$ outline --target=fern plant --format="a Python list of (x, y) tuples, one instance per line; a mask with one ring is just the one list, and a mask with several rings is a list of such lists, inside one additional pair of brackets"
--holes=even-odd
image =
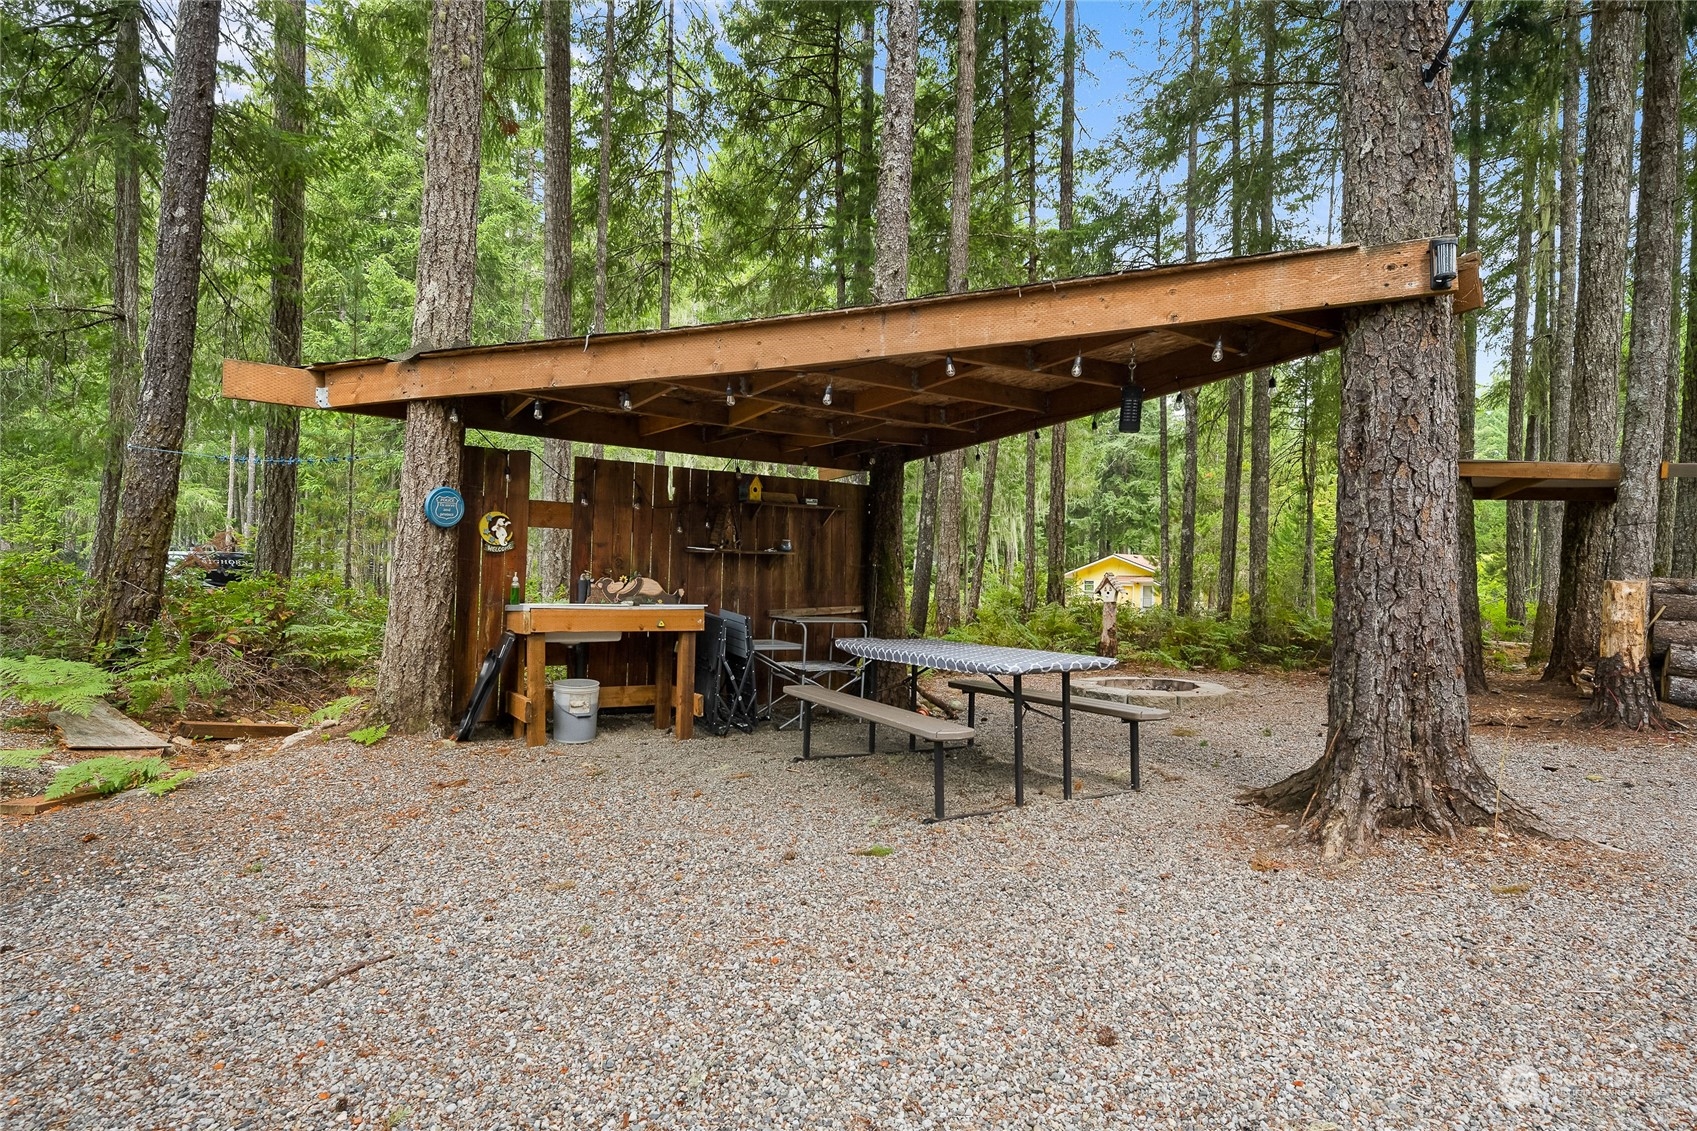
[(351, 710), (364, 702), (364, 697), (357, 695), (347, 695), (332, 701), (308, 716), (308, 721), (312, 723), (333, 722), (338, 721)]
[(157, 623), (143, 642), (139, 659), (122, 669), (121, 674), (130, 697), (129, 707), (132, 712), (144, 714), (163, 698), (169, 696), (179, 713), (187, 707), (191, 694), (207, 697), (226, 690), (229, 684), (210, 657), (196, 661), (191, 657), (190, 642), (186, 637), (174, 648), (167, 643)]
[(169, 792), (196, 776), (192, 770), (173, 771), (165, 759), (160, 757), (132, 758), (121, 756), (102, 756), (81, 761), (58, 771), (44, 795), (49, 800), (61, 798), (86, 788), (102, 795), (110, 795), (139, 786), (156, 796)]
[(348, 735), (349, 739), (367, 747), (371, 746), (384, 739), (389, 731), (389, 724), (381, 724), (366, 727), (353, 731)]
[(19, 658), (0, 658), (0, 695), (13, 697), (26, 704), (45, 705), (77, 716), (88, 716), (96, 700), (113, 692), (115, 681), (111, 674), (94, 665), (82, 662), (52, 659), (32, 655)]
[(36, 769), (50, 751), (45, 749), (34, 749), (32, 750), (10, 750), (0, 751), (0, 769)]

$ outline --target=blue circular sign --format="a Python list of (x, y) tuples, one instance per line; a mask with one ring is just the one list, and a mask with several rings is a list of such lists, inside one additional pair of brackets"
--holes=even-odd
[(441, 486), (430, 491), (424, 502), (423, 509), (428, 520), (439, 527), (445, 529), (455, 527), (465, 515), (465, 503), (459, 492), (451, 487)]

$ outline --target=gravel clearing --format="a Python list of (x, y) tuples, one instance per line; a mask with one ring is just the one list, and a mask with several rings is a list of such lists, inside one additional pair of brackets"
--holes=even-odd
[[(1403, 835), (1356, 865), (1326, 870), (1274, 820), (1234, 805), (1236, 791), (1302, 767), (1322, 746), (1324, 679), (1231, 674), (1232, 706), (1145, 727), (1143, 792), (1065, 804), (1052, 776), (1023, 811), (927, 826), (929, 762), (899, 754), (797, 766), (795, 732), (672, 742), (637, 716), (607, 717), (594, 745), (530, 750), (507, 742), (312, 743), (211, 771), (167, 799), (128, 796), (1, 824), (5, 884), (0, 920), (0, 1125), (8, 1128), (649, 1127), (870, 1128), (1691, 1128), (1697, 1125), (1697, 891), (1692, 864), (1697, 785), (1693, 740), (1603, 739), (1557, 727), (1480, 726), (1476, 745), (1510, 792), (1588, 842), (1520, 842), (1472, 834), (1456, 845)], [(1011, 797), (1008, 708), (989, 704), (983, 753), (950, 760), (951, 811)], [(1087, 790), (1124, 781), (1124, 727), (1089, 717), (1074, 725)], [(1033, 764), (1058, 763), (1056, 725), (1041, 719), (1027, 732)], [(855, 750), (863, 729), (822, 724), (820, 750)], [(6, 746), (42, 745), (40, 736), (5, 734)]]

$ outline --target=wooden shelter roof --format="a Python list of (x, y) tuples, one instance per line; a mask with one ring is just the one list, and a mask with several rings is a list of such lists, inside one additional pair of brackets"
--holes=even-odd
[(1458, 313), (1481, 305), (1477, 258), (1463, 257), (1458, 281), (1433, 289), (1429, 240), (1378, 246), (1343, 245), (1196, 263), (766, 319), (567, 339), (445, 349), (295, 368), (226, 359), (222, 386), (226, 397), (400, 417), (412, 399), (452, 399), (466, 426), (684, 453), (848, 469), (859, 469), (876, 450), (894, 448), (918, 458), (1117, 408), (1134, 357), (1137, 383), (1148, 397), (1160, 396), (1336, 347), (1348, 308), (1453, 294)]
[[(1460, 477), (1472, 484), (1475, 500), (1544, 500), (1613, 502), (1623, 470), (1620, 463), (1477, 460), (1462, 460), (1459, 465)], [(1697, 478), (1697, 463), (1664, 462), (1661, 466), (1660, 478)]]

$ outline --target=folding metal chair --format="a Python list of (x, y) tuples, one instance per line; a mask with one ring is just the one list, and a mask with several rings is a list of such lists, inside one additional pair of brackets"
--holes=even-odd
[(723, 618), (707, 612), (704, 616), (704, 628), (697, 638), (695, 685), (703, 700), (702, 727), (717, 736), (724, 736), (730, 729), (729, 710), (722, 693), (721, 680), (725, 664), (727, 630)]
[(754, 653), (750, 619), (731, 610), (721, 610), (719, 616), (725, 627), (724, 657), (722, 663), (721, 700), (729, 726), (751, 733), (757, 717)]

